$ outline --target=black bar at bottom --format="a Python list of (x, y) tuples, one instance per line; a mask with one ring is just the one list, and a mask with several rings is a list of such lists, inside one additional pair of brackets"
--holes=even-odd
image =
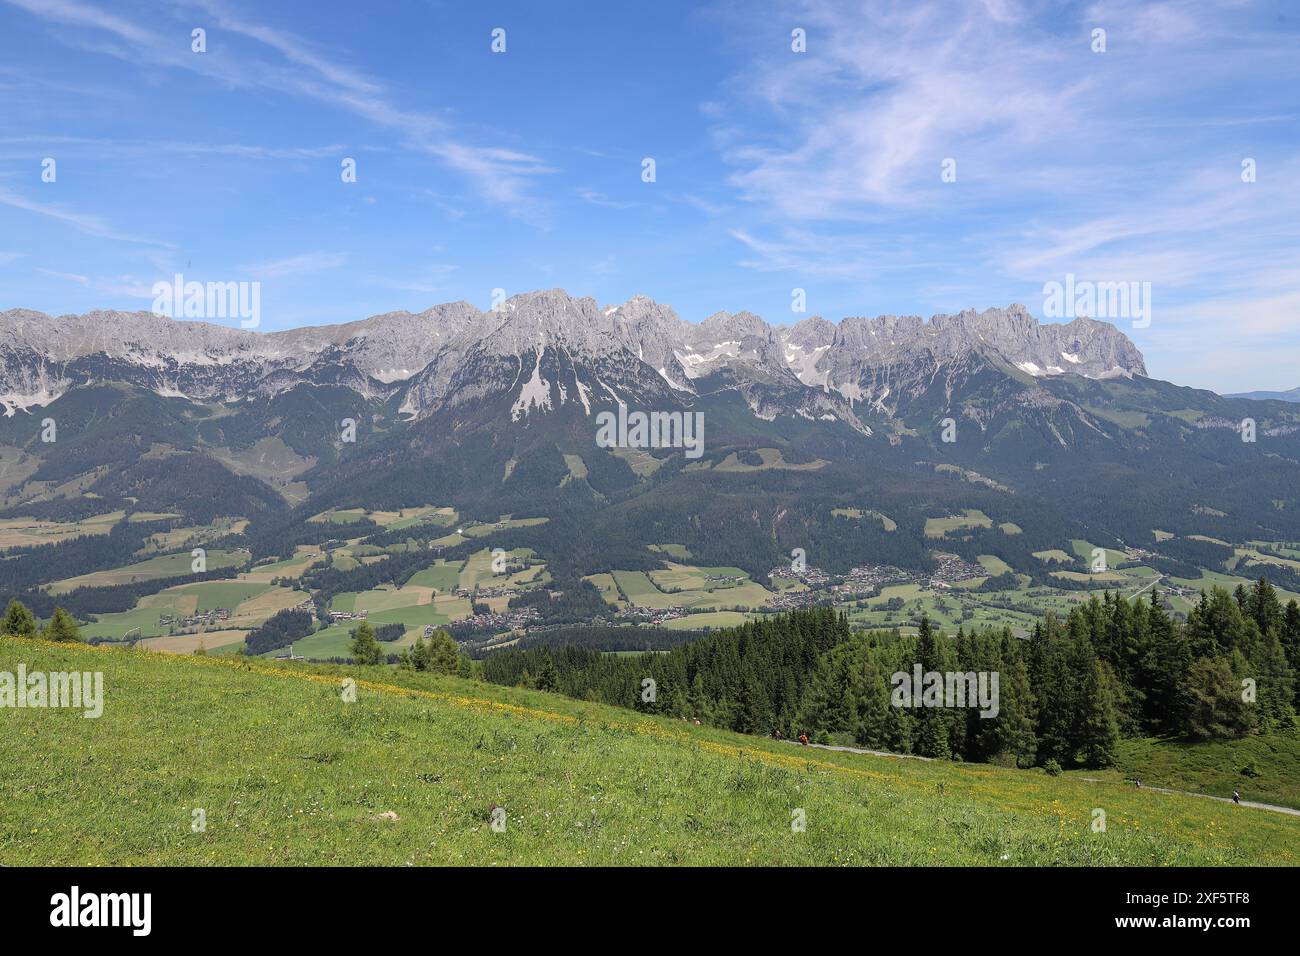
[(548, 936), (573, 937), (575, 920), (625, 921), (639, 932), (669, 931), (703, 923), (732, 943), (749, 936), (760, 942), (791, 918), (804, 932), (824, 919), (867, 940), (969, 930), (969, 939), (1040, 939), (1201, 937), (1229, 946), (1251, 930), (1287, 931), (1298, 922), (1289, 871), (1257, 869), (748, 869), (602, 870), (309, 868), (305, 869), (233, 868), (156, 869), (0, 868), (0, 921), (6, 943), (76, 934), (82, 940), (115, 938), (129, 945), (150, 941), (211, 943), (284, 940), (299, 943), (376, 942), (375, 933), (386, 928), (474, 925), (491, 933), (493, 943), (514, 932), (536, 944)]

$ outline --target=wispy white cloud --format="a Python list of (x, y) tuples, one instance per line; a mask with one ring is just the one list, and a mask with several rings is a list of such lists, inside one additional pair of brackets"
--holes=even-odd
[[(1294, 259), (1300, 215), (1300, 166), (1276, 145), (1300, 111), (1300, 63), (1294, 56), (1295, 34), (1248, 27), (1255, 4), (1109, 0), (1075, 8), (1012, 0), (926, 3), (885, 0), (810, 0), (771, 18), (807, 29), (808, 53), (794, 54), (748, 6), (734, 9), (735, 46), (750, 56), (725, 92), (703, 106), (740, 203), (729, 232), (742, 248), (739, 264), (755, 270), (867, 285), (880, 279), (918, 292), (942, 290), (960, 308), (997, 290), (1039, 309), (1042, 284), (1070, 272), (1082, 278), (1151, 281), (1155, 300), (1152, 326), (1138, 335), (1151, 367), (1171, 376), (1201, 376), (1212, 361), (1192, 365), (1192, 352), (1249, 354), (1248, 367), (1300, 330)], [(1259, 160), (1258, 182), (1242, 182), (1240, 164), (1245, 155)], [(1093, 28), (1106, 29), (1107, 51), (1095, 54), (1089, 45)], [(956, 160), (957, 182), (942, 182), (941, 162)]]
[(597, 206), (619, 210), (626, 210), (640, 207), (645, 204), (637, 201), (611, 199), (608, 195), (593, 189), (584, 187), (577, 190), (578, 194), (584, 201)]
[(1035, 31), (1022, 27), (1014, 5), (987, 6), (901, 2), (844, 3), (815, 0), (791, 17), (807, 29), (809, 51), (798, 55), (781, 46), (739, 77), (732, 96), (751, 99), (744, 110), (762, 109), (777, 124), (775, 132), (761, 126), (757, 136), (729, 110), (728, 126), (718, 131), (723, 155), (736, 169), (731, 181), (747, 199), (768, 204), (790, 219), (849, 219), (874, 209), (941, 201), (940, 164), (946, 158), (957, 159), (959, 178), (979, 179), (981, 169), (995, 160), (999, 168), (1025, 148), (1059, 145), (1061, 117), (1086, 114), (1093, 78), (1062, 70)]
[(36, 267), (33, 271), (45, 276), (74, 284), (106, 296), (148, 299), (153, 297), (152, 284), (133, 276), (126, 275), (108, 278), (104, 277), (95, 277), (40, 267)]
[(429, 295), (441, 293), (446, 289), (446, 280), (455, 272), (457, 265), (446, 263), (437, 263), (416, 271), (412, 276), (396, 277), (371, 274), (367, 276), (367, 281), (378, 286), (391, 289)]
[(536, 202), (529, 200), (528, 189), (535, 177), (555, 171), (539, 158), (525, 151), (477, 144), (456, 133), (442, 117), (401, 107), (383, 84), (299, 36), (252, 20), (221, 0), (194, 0), (172, 9), (173, 18), (183, 9), (201, 11), (212, 23), (208, 45), (219, 42), (219, 31), (239, 36), (279, 55), (280, 63), (252, 55), (244, 48), (218, 56), (192, 54), (187, 41), (179, 44), (174, 33), (164, 33), (79, 0), (1, 0), (52, 23), (82, 31), (74, 35), (55, 33), (61, 41), (83, 46), (100, 41), (98, 50), (132, 63), (193, 71), (233, 89), (266, 89), (319, 102), (401, 134), (404, 147), (434, 156), (470, 179), (483, 196), (496, 203), (517, 207), (522, 216), (537, 217)]
[(278, 259), (259, 262), (241, 266), (240, 269), (257, 279), (278, 279), (314, 273), (329, 269), (338, 268), (346, 264), (349, 258), (347, 253), (333, 253), (316, 251)]
[(122, 242), (165, 248), (172, 248), (169, 243), (119, 232), (97, 215), (81, 212), (62, 205), (38, 201), (0, 186), (0, 204), (66, 223), (81, 232), (90, 236)]
[(112, 157), (154, 157), (164, 154), (183, 156), (221, 156), (239, 159), (296, 161), (339, 157), (348, 153), (365, 151), (374, 147), (333, 144), (317, 146), (275, 146), (245, 143), (213, 142), (182, 142), (170, 140), (126, 140), (60, 135), (23, 135), (19, 136), (0, 136), (0, 158), (30, 161), (33, 148), (58, 150), (58, 157), (85, 155), (99, 158)]

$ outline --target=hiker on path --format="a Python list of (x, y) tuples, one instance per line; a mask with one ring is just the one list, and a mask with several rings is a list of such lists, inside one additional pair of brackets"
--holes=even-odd
[(1238, 791), (1234, 790), (1232, 796), (1233, 802), (1236, 804), (1240, 804), (1240, 796)]
[(809, 742), (808, 734), (804, 733), (801, 733), (798, 738), (802, 746), (808, 746)]

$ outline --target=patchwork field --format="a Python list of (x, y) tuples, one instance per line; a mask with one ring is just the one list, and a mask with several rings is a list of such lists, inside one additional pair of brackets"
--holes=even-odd
[(315, 523), (328, 523), (342, 525), (354, 524), (367, 518), (383, 528), (398, 530), (421, 524), (429, 524), (446, 526), (455, 522), (457, 515), (453, 508), (428, 505), (401, 509), (396, 511), (377, 510), (373, 511), (361, 508), (341, 509), (330, 509), (313, 516), (308, 521)]
[(616, 448), (609, 450), (612, 454), (622, 459), (627, 463), (634, 473), (641, 477), (647, 477), (654, 474), (668, 459), (654, 457), (649, 451), (642, 449)]
[(324, 555), (317, 546), (300, 546), (293, 558), (266, 564), (259, 564), (240, 574), (241, 579), (256, 582), (268, 583), (277, 578), (297, 580), (307, 569), (324, 560)]
[(207, 651), (216, 651), (225, 647), (241, 645), (249, 632), (242, 630), (219, 630), (197, 634), (147, 638), (140, 641), (138, 646), (147, 650), (178, 654), (193, 654), (201, 648)]
[[(664, 609), (680, 606), (690, 609), (715, 610), (742, 608), (759, 608), (767, 605), (774, 594), (750, 579), (738, 568), (710, 568), (681, 565), (669, 562), (669, 570), (647, 572), (615, 570), (609, 577), (630, 603), (644, 607)], [(592, 580), (610, 603), (618, 603), (618, 591), (609, 590), (602, 576), (593, 576)], [(733, 576), (741, 578), (741, 583), (715, 580), (720, 577), (729, 578)], [(679, 587), (684, 589), (665, 592), (655, 581), (669, 587)]]
[[(1084, 563), (1085, 567), (1091, 567), (1093, 559), (1093, 552), (1096, 546), (1087, 541), (1075, 539), (1070, 542), (1073, 553)], [(1131, 559), (1123, 552), (1111, 549), (1102, 549), (1105, 553), (1106, 567), (1111, 569)]]
[(449, 592), (454, 590), (458, 586), (459, 574), (464, 562), (448, 563), (440, 559), (430, 567), (417, 573), (408, 581), (408, 585), (431, 588), (438, 591)]
[(773, 448), (755, 449), (763, 464), (748, 464), (740, 461), (737, 453), (732, 453), (711, 469), (716, 472), (748, 472), (773, 469), (800, 471), (815, 471), (825, 467), (830, 462), (820, 459), (805, 463), (790, 463), (785, 460), (781, 451)]
[(885, 531), (892, 532), (897, 530), (897, 524), (893, 519), (878, 511), (868, 509), (852, 508), (837, 508), (832, 510), (832, 516), (852, 518), (861, 518), (865, 516), (874, 517), (880, 521)]
[(963, 514), (936, 518), (926, 518), (924, 533), (929, 538), (941, 538), (952, 532), (973, 528), (992, 528), (992, 520), (984, 512), (977, 509), (964, 509)]
[[(391, 606), (368, 614), (366, 621), (375, 628), (390, 624), (401, 624), (406, 628), (403, 636), (396, 641), (380, 643), (386, 653), (394, 653), (411, 644), (422, 635), (426, 625), (441, 626), (471, 615), (469, 600), (439, 595), (430, 603)], [(350, 657), (351, 632), (361, 623), (358, 619), (333, 624), (295, 642), (293, 646), (294, 653), (308, 658), (321, 659)], [(370, 603), (373, 592), (364, 592), (337, 603), (345, 604), (359, 602), (363, 605)], [(284, 648), (268, 652), (261, 656), (272, 657), (284, 653)], [(337, 606), (336, 610), (349, 610), (344, 606)]]
[(116, 511), (73, 522), (57, 522), (21, 517), (0, 519), (0, 550), (51, 544), (81, 536), (105, 535), (125, 516), (125, 511)]
[[(230, 618), (211, 629), (252, 629), (277, 612), (308, 600), (308, 593), (255, 582), (232, 580), (193, 583), (174, 587), (140, 598), (133, 610), (100, 615), (97, 621), (85, 624), (80, 628), (84, 637), (97, 640), (108, 639), (120, 640), (130, 634), (132, 639), (167, 636), (172, 630), (181, 628), (180, 618), (224, 607), (231, 611)], [(164, 625), (159, 620), (165, 614), (175, 619), (172, 624)]]
[[(50, 585), (48, 591), (52, 594), (63, 594), (80, 587), (106, 587), (191, 574), (193, 559), (188, 551), (175, 554), (160, 556), (115, 569), (95, 572), (61, 580)], [(206, 565), (208, 570), (240, 566), (249, 560), (248, 551), (208, 550), (206, 554)]]
[(740, 612), (730, 611), (716, 611), (689, 615), (664, 622), (661, 626), (669, 630), (690, 630), (713, 629), (738, 626), (749, 620), (752, 616)]
[(544, 565), (535, 565), (531, 568), (523, 569), (518, 567), (520, 561), (511, 559), (532, 558), (533, 552), (529, 549), (524, 548), (507, 551), (506, 567), (517, 569), (504, 574), (498, 574), (492, 569), (494, 555), (491, 549), (485, 549), (475, 553), (469, 557), (459, 571), (457, 587), (472, 590), (477, 587), (518, 587), (535, 581), (544, 572)]
[(242, 534), (249, 523), (247, 519), (219, 518), (209, 524), (177, 527), (168, 531), (151, 534), (146, 551), (173, 551), (185, 548), (191, 548), (225, 536)]

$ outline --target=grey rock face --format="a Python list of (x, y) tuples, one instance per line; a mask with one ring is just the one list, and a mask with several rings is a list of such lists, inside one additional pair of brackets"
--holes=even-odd
[(854, 420), (851, 408), (860, 401), (885, 408), (900, 396), (918, 394), (948, 369), (981, 357), (1021, 377), (1146, 375), (1142, 356), (1122, 332), (1106, 323), (1081, 318), (1064, 325), (1040, 324), (1022, 306), (937, 316), (927, 323), (915, 316), (843, 319), (838, 325), (817, 316), (779, 328), (748, 312), (714, 314), (697, 325), (681, 319), (671, 308), (640, 295), (621, 305), (604, 307), (556, 289), (516, 295), (488, 313), (462, 302), (439, 305), (419, 313), (394, 312), (344, 324), (266, 333), (203, 322), (174, 320), (147, 312), (98, 312), (52, 317), (23, 309), (0, 313), (0, 403), (8, 415), (47, 404), (78, 383), (105, 379), (128, 381), (167, 395), (202, 401), (229, 401), (282, 391), (304, 383), (343, 382), (370, 398), (402, 394), (402, 411), (415, 418), (484, 396), (509, 395), (515, 421), (574, 402), (590, 415), (593, 404), (699, 394), (701, 379), (714, 388), (736, 388), (762, 418), (785, 411), (815, 418)]

